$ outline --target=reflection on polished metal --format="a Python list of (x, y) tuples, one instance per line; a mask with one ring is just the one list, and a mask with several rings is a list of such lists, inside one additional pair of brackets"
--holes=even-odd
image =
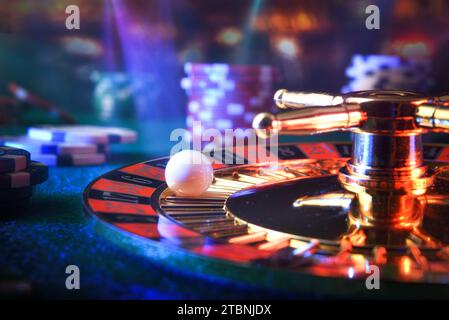
[[(279, 108), (291, 110), (275, 116), (267, 113), (256, 115), (252, 126), (264, 133), (270, 129), (280, 134), (294, 135), (313, 134), (341, 130), (349, 130), (353, 132), (353, 156), (339, 172), (338, 179), (343, 188), (355, 194), (355, 199), (351, 202), (350, 221), (358, 229), (370, 228), (387, 230), (385, 234), (390, 234), (389, 230), (400, 230), (417, 233), (432, 246), (435, 241), (418, 231), (428, 202), (423, 200), (422, 196), (427, 194), (434, 183), (435, 171), (427, 167), (423, 160), (422, 133), (430, 131), (449, 132), (449, 97), (430, 98), (420, 96), (414, 93), (399, 91), (371, 91), (355, 92), (340, 96), (313, 93), (291, 92), (279, 89), (274, 98)], [(329, 205), (332, 196), (341, 203), (346, 203), (347, 198), (336, 197), (334, 193), (329, 197), (322, 195), (321, 201), (326, 200)], [(304, 205), (314, 200), (310, 198), (300, 200), (295, 205)], [(436, 201), (437, 197), (433, 196), (428, 201)]]
[(309, 206), (339, 207), (345, 209), (349, 209), (351, 204), (354, 199), (354, 194), (347, 192), (336, 192), (332, 193), (328, 193), (323, 195), (313, 196), (306, 196), (298, 198), (293, 204), (294, 207)]

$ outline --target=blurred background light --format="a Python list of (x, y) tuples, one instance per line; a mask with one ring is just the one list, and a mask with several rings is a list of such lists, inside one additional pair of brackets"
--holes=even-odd
[(300, 51), (300, 49), (298, 44), (296, 40), (292, 38), (282, 38), (276, 41), (276, 48), (278, 52), (287, 58), (292, 59), (298, 58)]
[(234, 46), (238, 44), (242, 39), (243, 36), (241, 31), (238, 29), (234, 27), (227, 27), (229, 28), (225, 28), (219, 32), (216, 38), (218, 43), (229, 46)]

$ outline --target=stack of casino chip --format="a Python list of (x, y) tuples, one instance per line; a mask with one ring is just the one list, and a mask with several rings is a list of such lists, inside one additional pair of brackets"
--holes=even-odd
[(2, 145), (24, 149), (30, 152), (33, 160), (39, 161), (49, 166), (71, 166), (98, 165), (106, 162), (109, 150), (110, 143), (129, 143), (134, 142), (137, 138), (137, 133), (133, 130), (123, 128), (82, 125), (71, 125), (69, 126), (42, 126), (30, 127), (26, 136), (6, 137), (0, 138)]
[(187, 127), (192, 130), (193, 122), (200, 122), (202, 129), (214, 128), (222, 132), (226, 129), (242, 129), (251, 128), (254, 116), (258, 113), (271, 110), (273, 106), (273, 85), (280, 77), (272, 66), (238, 65), (195, 63), (186, 63), (184, 68), (187, 76), (181, 80), (181, 86), (186, 92), (188, 97), (187, 120)]
[(31, 161), (31, 154), (26, 150), (10, 147), (1, 146), (0, 149), (0, 212), (8, 212), (25, 209), (29, 206), (33, 191), (33, 187), (38, 184), (45, 182), (48, 178), (48, 167), (42, 163), (35, 161)]
[(431, 66), (429, 61), (424, 59), (417, 60), (401, 58), (396, 56), (380, 55), (363, 55), (357, 54), (352, 57), (351, 65), (346, 69), (345, 73), (349, 80), (347, 84), (341, 89), (342, 93), (366, 90), (402, 90), (409, 91), (426, 92), (432, 84), (430, 77)]

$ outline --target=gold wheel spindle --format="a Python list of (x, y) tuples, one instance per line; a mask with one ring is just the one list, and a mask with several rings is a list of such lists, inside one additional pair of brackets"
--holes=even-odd
[[(343, 103), (343, 97), (339, 96), (332, 96), (324, 94), (309, 94), (297, 92), (288, 92), (284, 90), (279, 90), (275, 96), (275, 101), (280, 108), (289, 108), (293, 110), (275, 115), (268, 113), (262, 113), (257, 115), (253, 121), (253, 128), (256, 129), (260, 136), (267, 136), (267, 130), (275, 132), (279, 134), (296, 135), (304, 135), (343, 130), (358, 127), (365, 118), (364, 113), (362, 112), (358, 103)], [(331, 103), (327, 105), (324, 103)]]
[(416, 121), (420, 127), (430, 128), (432, 131), (439, 132), (449, 132), (449, 96), (443, 96), (433, 99), (432, 103), (428, 103), (427, 104), (425, 100), (424, 103), (417, 106), (416, 115)]
[(293, 109), (306, 107), (317, 106), (321, 106), (338, 105), (343, 103), (343, 96), (335, 96), (324, 93), (316, 93), (294, 92), (289, 91), (285, 89), (281, 89), (276, 92), (274, 96), (274, 100), (277, 106), (281, 109)]

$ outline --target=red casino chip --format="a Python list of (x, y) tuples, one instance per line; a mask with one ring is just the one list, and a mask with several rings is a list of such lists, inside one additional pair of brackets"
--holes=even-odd
[(271, 111), (274, 105), (272, 100), (273, 92), (273, 84), (280, 78), (276, 69), (270, 66), (217, 64), (187, 63), (184, 68), (187, 76), (181, 80), (181, 86), (185, 91), (188, 98), (187, 111), (187, 127), (193, 131), (195, 122), (200, 122), (201, 128), (206, 129), (212, 128), (222, 131), (229, 129), (251, 129), (253, 119), (257, 113)]

